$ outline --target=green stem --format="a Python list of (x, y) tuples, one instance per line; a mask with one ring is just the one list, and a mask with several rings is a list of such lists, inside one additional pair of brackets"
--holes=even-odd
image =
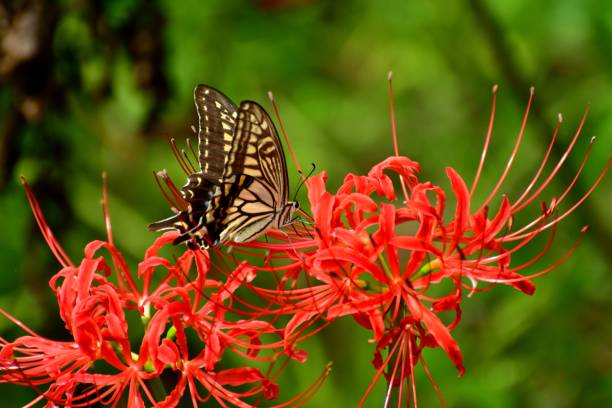
[(384, 258), (381, 253), (378, 257), (383, 269), (384, 270), (386, 275), (391, 276), (389, 277), (394, 278), (385, 258)]
[(415, 280), (425, 276), (437, 269), (438, 269), (437, 260), (431, 262), (429, 262), (423, 265), (411, 278), (411, 280)]
[(152, 392), (157, 402), (163, 401), (167, 396), (167, 393), (165, 388), (162, 382), (160, 377), (155, 377), (149, 380)]

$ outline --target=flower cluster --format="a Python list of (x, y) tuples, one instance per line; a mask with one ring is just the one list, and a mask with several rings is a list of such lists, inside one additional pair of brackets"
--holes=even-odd
[[(285, 329), (285, 342), (298, 341), (309, 326), (320, 318), (328, 324), (339, 317), (350, 316), (371, 333), (375, 348), (373, 362), (377, 372), (362, 400), (364, 402), (378, 378), (384, 375), (389, 385), (388, 395), (395, 391), (400, 400), (411, 392), (416, 404), (413, 371), (419, 361), (428, 372), (421, 355), (424, 347), (441, 348), (454, 363), (460, 375), (464, 373), (462, 354), (450, 332), (461, 320), (461, 300), (497, 284), (508, 285), (528, 295), (536, 291), (532, 279), (557, 267), (573, 252), (588, 228), (583, 226), (581, 235), (562, 258), (538, 271), (524, 272), (544, 257), (554, 241), (556, 225), (583, 202), (605, 175), (609, 162), (586, 194), (561, 213), (560, 206), (579, 177), (594, 142), (592, 138), (582, 165), (568, 187), (548, 204), (541, 200), (538, 215), (518, 226), (514, 220), (524, 209), (535, 205), (570, 153), (581, 133), (585, 116), (565, 153), (546, 176), (544, 171), (562, 121), (560, 117), (545, 156), (526, 189), (515, 199), (499, 194), (520, 146), (533, 97), (532, 90), (520, 132), (504, 172), (483, 203), (475, 206), (474, 197), (492, 133), (496, 94), (495, 90), (489, 129), (477, 174), (469, 189), (463, 178), (450, 166), (445, 169), (450, 185), (450, 195), (441, 187), (419, 179), (419, 164), (403, 156), (393, 156), (374, 166), (367, 175), (348, 174), (335, 193), (327, 191), (325, 173), (318, 174), (306, 182), (312, 216), (308, 222), (274, 235), (280, 242), (256, 245), (270, 250), (269, 259), (286, 259), (283, 276), (295, 276), (302, 270), (307, 277), (308, 287), (292, 289), (285, 281), (276, 298), (281, 296), (293, 317)], [(513, 255), (534, 243), (535, 238), (545, 232), (549, 237), (546, 244), (530, 259), (519, 264), (512, 262)], [(454, 203), (451, 220), (445, 222), (447, 200), (449, 196)], [(494, 211), (490, 203), (499, 201)], [(279, 269), (264, 266), (261, 270)]]
[[(532, 99), (532, 92), (512, 154), (498, 182), (482, 203), (475, 203), (475, 194), (492, 134), (496, 93), (481, 161), (471, 186), (451, 167), (446, 168), (450, 191), (419, 178), (419, 164), (399, 154), (394, 130), (395, 154), (372, 167), (366, 175), (348, 174), (335, 193), (328, 190), (324, 171), (306, 180), (311, 214), (301, 211), (302, 219), (281, 231), (268, 231), (269, 240), (232, 245), (231, 255), (217, 248), (206, 250), (184, 248), (174, 262), (161, 255), (178, 235), (166, 232), (151, 245), (133, 275), (112, 240), (109, 213), (105, 210), (108, 240), (90, 242), (79, 265), (73, 264), (54, 238), (29, 187), (25, 189), (43, 235), (63, 267), (49, 282), (59, 303), (60, 315), (73, 340), (65, 342), (42, 338), (4, 311), (0, 312), (29, 333), (11, 342), (0, 338), (0, 380), (34, 388), (49, 405), (87, 406), (96, 403), (115, 405), (127, 401), (130, 406), (173, 407), (187, 399), (194, 407), (212, 398), (221, 406), (249, 407), (280, 396), (276, 381), (288, 359), (306, 361), (307, 355), (299, 343), (341, 318), (349, 316), (371, 334), (375, 375), (359, 406), (363, 405), (376, 381), (384, 377), (388, 385), (387, 402), (396, 398), (398, 406), (412, 398), (416, 407), (415, 367), (419, 364), (430, 374), (421, 352), (427, 347), (443, 349), (462, 376), (464, 372), (462, 353), (451, 332), (461, 321), (461, 300), (499, 283), (531, 295), (535, 290), (532, 279), (555, 268), (573, 252), (582, 237), (556, 262), (527, 273), (547, 252), (554, 241), (556, 226), (590, 195), (607, 171), (610, 161), (584, 196), (562, 210), (561, 206), (585, 165), (593, 140), (574, 179), (560, 195), (545, 204), (541, 196), (569, 155), (581, 133), (584, 117), (566, 151), (546, 176), (545, 169), (562, 121), (560, 117), (544, 159), (524, 191), (513, 199), (500, 193), (521, 143)], [(329, 365), (307, 390), (276, 407), (301, 405), (315, 393), (329, 372)], [(516, 265), (514, 254), (539, 242), (535, 238), (545, 233), (549, 238), (532, 258)], [(531, 220), (516, 222), (517, 214), (532, 206), (540, 209)], [(244, 362), (237, 367), (227, 367), (226, 360)], [(236, 260), (245, 253), (250, 261)]]
[[(249, 407), (248, 399), (276, 399), (280, 392), (274, 380), (282, 370), (273, 370), (275, 363), (282, 354), (281, 332), (270, 323), (252, 315), (245, 315), (233, 306), (235, 292), (255, 278), (255, 270), (245, 262), (239, 263), (227, 274), (215, 265), (206, 251), (186, 250), (173, 263), (158, 254), (176, 238), (176, 233), (167, 233), (157, 239), (146, 252), (133, 276), (120, 252), (113, 246), (109, 219), (107, 214), (108, 241), (93, 241), (86, 246), (80, 265), (73, 264), (51, 232), (30, 189), (24, 181), (30, 202), (41, 231), (63, 268), (51, 278), (50, 285), (58, 301), (60, 315), (73, 341), (56, 341), (41, 337), (3, 311), (2, 313), (29, 333), (11, 342), (0, 338), (0, 380), (31, 387), (41, 395), (35, 400), (46, 400), (50, 406), (90, 406), (95, 403), (114, 406), (122, 402), (134, 407), (143, 406), (173, 407), (178, 405), (187, 390), (194, 407), (212, 398), (222, 406)], [(219, 368), (219, 363), (226, 353), (232, 353), (253, 364), (229, 368)], [(275, 406), (297, 406), (307, 400), (321, 383), (324, 375), (310, 389), (290, 401)], [(269, 361), (269, 369), (264, 373), (253, 365)], [(171, 382), (171, 392), (165, 392), (164, 384)]]

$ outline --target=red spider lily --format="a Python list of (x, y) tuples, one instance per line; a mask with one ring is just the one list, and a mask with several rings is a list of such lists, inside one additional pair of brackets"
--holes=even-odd
[[(151, 405), (172, 407), (187, 399), (195, 406), (212, 399), (222, 406), (252, 407), (248, 401), (277, 398), (279, 390), (274, 383), (282, 370), (274, 366), (282, 354), (303, 361), (307, 354), (298, 348), (301, 341), (341, 317), (350, 316), (373, 335), (375, 375), (359, 406), (363, 405), (378, 379), (384, 375), (389, 385), (385, 407), (395, 398), (398, 406), (411, 397), (417, 406), (414, 370), (419, 361), (431, 379), (421, 352), (427, 347), (443, 349), (462, 376), (464, 370), (461, 352), (451, 333), (461, 319), (461, 299), (501, 283), (531, 295), (536, 288), (530, 280), (557, 267), (574, 251), (581, 238), (553, 265), (525, 274), (551, 248), (558, 223), (586, 199), (608, 171), (609, 161), (588, 192), (562, 212), (560, 206), (580, 175), (590, 151), (592, 142), (576, 175), (564, 192), (545, 205), (534, 219), (517, 226), (515, 216), (537, 201), (565, 161), (580, 135), (584, 118), (564, 155), (547, 176), (542, 175), (561, 124), (560, 120), (541, 165), (520, 197), (514, 200), (500, 194), (521, 142), (532, 100), (532, 92), (513, 152), (500, 179), (483, 203), (474, 204), (474, 196), (492, 133), (496, 93), (481, 161), (470, 188), (454, 168), (446, 168), (450, 191), (419, 179), (419, 164), (399, 154), (394, 123), (392, 119), (395, 155), (375, 165), (366, 175), (348, 174), (336, 192), (327, 191), (325, 172), (306, 181), (312, 217), (302, 212), (309, 222), (266, 234), (275, 242), (254, 242), (233, 246), (234, 253), (245, 252), (262, 260), (258, 264), (242, 262), (214, 247), (210, 252), (188, 249), (173, 262), (159, 255), (161, 249), (175, 240), (177, 233), (165, 233), (146, 251), (135, 278), (113, 243), (105, 197), (104, 204), (108, 240), (89, 243), (82, 262), (75, 267), (53, 236), (29, 187), (28, 197), (45, 240), (64, 268), (50, 282), (59, 303), (61, 317), (74, 340), (64, 343), (43, 338), (3, 311), (4, 315), (30, 334), (11, 342), (0, 338), (0, 380), (33, 387), (49, 405), (86, 406), (97, 402), (114, 406), (126, 400), (131, 406)], [(512, 257), (547, 231), (551, 237), (538, 254), (518, 266)], [(254, 364), (268, 361), (271, 367), (264, 373), (249, 364), (241, 367), (220, 369), (223, 358), (230, 352)], [(329, 372), (329, 366), (310, 388), (278, 407), (301, 405), (315, 393)], [(160, 177), (167, 187), (167, 197), (181, 209), (180, 193), (163, 172)], [(275, 288), (260, 286), (256, 280), (261, 272), (273, 273)], [(138, 316), (143, 328), (131, 327), (126, 316)], [(446, 207), (448, 196), (456, 202), (449, 220)], [(257, 296), (254, 302), (238, 295), (243, 289)], [(500, 203), (496, 211), (491, 210), (491, 203), (498, 196)], [(162, 380), (173, 385), (166, 395)], [(134, 341), (134, 333), (142, 331), (142, 336)]]
[[(489, 127), (480, 164), (470, 189), (454, 169), (447, 167), (446, 172), (456, 204), (450, 221), (445, 221), (447, 194), (440, 186), (418, 180), (419, 164), (399, 155), (392, 107), (391, 111), (396, 154), (373, 167), (366, 176), (349, 174), (335, 193), (327, 192), (325, 172), (306, 181), (312, 215), (311, 224), (295, 225), (293, 229), (267, 234), (279, 241), (272, 243), (252, 243), (237, 249), (249, 251), (243, 247), (268, 249), (265, 266), (256, 269), (268, 271), (286, 270), (286, 274), (276, 291), (260, 292), (261, 296), (282, 305), (281, 310), (294, 315), (285, 329), (285, 341), (288, 347), (309, 335), (306, 331), (316, 318), (323, 317), (328, 323), (339, 317), (350, 315), (361, 325), (372, 332), (376, 348), (373, 362), (378, 371), (362, 400), (362, 405), (375, 383), (383, 373), (389, 384), (388, 405), (393, 387), (399, 404), (411, 394), (415, 407), (417, 403), (413, 374), (415, 365), (420, 361), (429, 375), (420, 353), (426, 347), (441, 347), (455, 365), (460, 375), (465, 372), (459, 346), (450, 334), (461, 318), (460, 304), (467, 288), (469, 296), (478, 292), (478, 282), (484, 282), (489, 286), (501, 283), (531, 295), (536, 288), (530, 280), (555, 268), (573, 252), (583, 236), (554, 264), (526, 275), (525, 271), (544, 256), (554, 240), (556, 226), (589, 196), (607, 172), (610, 160), (586, 194), (561, 213), (560, 206), (582, 171), (591, 149), (593, 140), (575, 177), (563, 193), (542, 206), (540, 215), (518, 227), (513, 221), (516, 215), (539, 198), (565, 161), (581, 133), (586, 114), (566, 151), (546, 178), (543, 173), (560, 126), (559, 121), (542, 163), (525, 190), (514, 200), (499, 194), (520, 146), (533, 98), (532, 91), (514, 148), (501, 177), (485, 201), (476, 206), (473, 198), (483, 166), (493, 127), (496, 93), (495, 87)], [(547, 231), (551, 234), (548, 242), (536, 256), (520, 265), (512, 263), (513, 255), (534, 241), (535, 237)], [(306, 272), (307, 288), (294, 288), (287, 277), (296, 277), (301, 269)], [(431, 295), (431, 287), (448, 281), (446, 295)], [(500, 195), (501, 203), (496, 212), (491, 210), (490, 203)], [(447, 323), (440, 315), (454, 312), (454, 319)], [(285, 259), (283, 266), (273, 266), (276, 259)], [(398, 198), (398, 186), (404, 197)]]
[[(213, 265), (207, 252), (187, 250), (172, 263), (157, 253), (176, 238), (176, 233), (166, 233), (153, 243), (138, 266), (137, 279), (133, 277), (124, 259), (113, 243), (104, 190), (104, 208), (108, 241), (95, 241), (86, 246), (83, 261), (75, 267), (53, 235), (43, 216), (38, 203), (24, 180), (27, 194), (37, 222), (48, 244), (63, 267), (49, 282), (58, 300), (60, 315), (73, 340), (64, 342), (43, 338), (1, 309), (0, 312), (29, 334), (11, 342), (0, 338), (0, 380), (33, 388), (39, 395), (30, 405), (45, 399), (49, 406), (89, 406), (95, 403), (115, 406), (123, 402), (131, 406), (153, 405), (163, 407), (176, 407), (182, 399), (187, 387), (194, 407), (212, 398), (222, 406), (251, 407), (245, 399), (276, 399), (280, 393), (274, 381), (283, 369), (272, 372), (274, 361), (282, 352), (281, 332), (270, 323), (250, 316), (236, 317), (236, 309), (231, 307), (235, 291), (254, 278), (254, 269), (245, 263), (240, 264), (220, 280), (212, 278)], [(251, 366), (221, 369), (218, 365), (227, 351), (237, 354), (248, 360), (273, 362), (266, 374)], [(310, 388), (289, 401), (274, 406), (299, 406), (311, 397), (328, 374), (328, 368)], [(173, 388), (166, 394), (162, 384), (162, 377), (175, 377)], [(136, 314), (140, 319), (141, 327), (129, 327), (127, 314)], [(270, 345), (263, 342), (263, 335), (276, 336), (280, 339)], [(134, 339), (134, 332), (144, 331), (139, 341)], [(261, 351), (269, 351), (270, 356), (261, 356)], [(141, 344), (134, 350), (132, 344)]]

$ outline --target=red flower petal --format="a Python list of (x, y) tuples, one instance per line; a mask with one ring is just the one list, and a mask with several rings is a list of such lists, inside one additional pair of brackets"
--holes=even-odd
[(215, 379), (221, 384), (226, 385), (237, 386), (263, 380), (265, 378), (257, 368), (247, 367), (236, 368), (223, 370), (219, 372), (215, 375)]
[(439, 318), (427, 308), (422, 305), (419, 301), (412, 297), (408, 297), (407, 305), (414, 318), (422, 321), (429, 332), (436, 341), (439, 346), (444, 350), (456, 367), (461, 377), (465, 371), (463, 364), (463, 358), (459, 347), (455, 340), (451, 336), (449, 331)]

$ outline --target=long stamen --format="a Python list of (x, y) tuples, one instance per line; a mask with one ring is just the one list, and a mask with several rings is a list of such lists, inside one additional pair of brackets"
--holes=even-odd
[(179, 148), (178, 147), (174, 138), (171, 138), (169, 142), (170, 143), (172, 152), (179, 165), (184, 173), (188, 176), (194, 172), (189, 170), (190, 169), (188, 164), (183, 157)]
[(36, 337), (40, 337), (37, 333), (32, 330), (19, 320), (15, 318), (6, 312), (1, 308), (0, 309), (0, 314), (1, 314), (12, 322), (26, 332), (31, 336)]
[[(410, 389), (413, 399), (414, 408), (418, 408), (417, 396), (416, 383), (415, 379), (414, 370), (415, 365), (413, 353), (413, 345), (412, 334), (408, 329), (407, 331), (408, 350), (409, 356), (409, 362), (411, 369), (411, 371), (409, 375), (409, 379), (411, 387)], [(402, 371), (402, 378), (404, 375)], [(407, 404), (409, 400), (409, 396), (407, 402)]]
[(396, 339), (395, 343), (391, 349), (389, 350), (388, 355), (382, 363), (380, 367), (377, 371), (369, 385), (366, 391), (362, 397), (358, 405), (358, 408), (363, 407), (366, 400), (369, 395), (380, 377), (383, 373), (389, 362), (397, 350), (400, 345), (400, 340)]
[(187, 137), (186, 142), (188, 148), (191, 152), (196, 162), (200, 159), (198, 159), (199, 156), (197, 152), (196, 154), (196, 151), (190, 138), (188, 138)]
[[(518, 282), (522, 280), (529, 280), (538, 277), (547, 273), (555, 269), (567, 260), (573, 253), (578, 247), (582, 241), (589, 228), (588, 226), (584, 226), (581, 230), (581, 234), (568, 251), (558, 260), (547, 268), (539, 272), (529, 275), (523, 276), (520, 278), (506, 279), (501, 282), (507, 283)], [(511, 270), (513, 271), (522, 269), (521, 267)]]
[(283, 137), (291, 155), (293, 161), (303, 181), (305, 178), (304, 173), (291, 146), (285, 127), (280, 115), (279, 110), (276, 103), (272, 92), (270, 90), (268, 93), (268, 97), (271, 101), (276, 118), (280, 126)]
[[(394, 387), (395, 379), (398, 369), (400, 363), (403, 363), (402, 359), (403, 355), (405, 338), (402, 334), (400, 342), (399, 350), (395, 359), (394, 365), (391, 371), (391, 375), (388, 381), (387, 390), (383, 406), (384, 408), (388, 408), (389, 403), (391, 398), (391, 394)], [(402, 397), (401, 392), (401, 384), (400, 389), (398, 393), (398, 404), (401, 404)], [(402, 364), (403, 367), (406, 364)], [(399, 371), (403, 371), (403, 368)]]
[(102, 172), (102, 201), (103, 217), (107, 234), (107, 239), (110, 244), (113, 245), (112, 233), (111, 222), (109, 214), (108, 206), (107, 187), (107, 176), (106, 172)]
[[(561, 215), (542, 227), (541, 226), (541, 230), (544, 230), (559, 222), (566, 217), (585, 201), (591, 194), (597, 186), (600, 183), (607, 172), (611, 163), (612, 163), (612, 159), (609, 159), (606, 164), (599, 176), (593, 184), (585, 194), (573, 205)], [(513, 235), (523, 232), (539, 220), (537, 219), (531, 223), (524, 227), (522, 229), (507, 237), (506, 237), (505, 241), (510, 241), (514, 240), (521, 239), (529, 233), (522, 235)]]
[[(394, 147), (395, 156), (399, 156), (398, 138), (397, 137), (395, 116), (394, 103), (392, 80), (393, 75), (391, 70), (388, 74), (389, 89), (390, 107), (390, 115), (392, 131), (392, 135)], [(403, 176), (400, 176), (401, 185), (405, 200), (405, 202), (408, 202), (408, 193), (406, 188), (406, 184)]]
[(488, 128), (485, 139), (485, 141), (481, 155), (481, 157), (477, 171), (470, 190), (470, 197), (472, 197), (477, 185), (483, 168), (489, 145), (492, 134), (494, 122), (496, 107), (498, 85), (494, 85), (492, 89), (493, 98)]
[(514, 210), (528, 194), (534, 186), (541, 174), (548, 160), (553, 147), (557, 136), (560, 129), (561, 124), (563, 120), (561, 113), (559, 113), (556, 126), (548, 148), (546, 153), (538, 170), (533, 178), (527, 187), (518, 199), (511, 205)]
[(582, 162), (573, 179), (559, 198), (555, 200), (555, 206), (558, 206), (565, 198), (569, 192), (570, 192), (577, 181), (584, 168), (589, 157), (596, 140), (596, 136), (593, 136), (590, 141)]
[(319, 375), (313, 384), (312, 384), (305, 390), (299, 395), (288, 401), (282, 404), (276, 406), (277, 408), (292, 407), (297, 407), (301, 406), (313, 397), (323, 384), (325, 380), (331, 372), (332, 367), (332, 363), (328, 363), (325, 368), (323, 372)]
[(526, 127), (527, 121), (531, 107), (534, 97), (534, 89), (532, 86), (530, 89), (530, 94), (526, 109), (524, 114), (522, 123), (512, 152), (507, 163), (503, 173), (499, 180), (497, 184), (493, 189), (489, 196), (484, 202), (481, 207), (482, 208), (489, 204), (489, 203), (497, 194), (501, 186), (505, 180), (510, 170), (515, 158), (523, 136)]
[[(443, 408), (444, 408), (448, 407), (443, 397), (437, 384), (433, 378), (433, 377), (424, 359), (421, 354), (421, 356), (419, 356), (419, 360), (429, 379)], [(415, 402), (416, 404), (416, 400), (415, 398)]]
[(578, 138), (581, 133), (587, 117), (589, 110), (588, 106), (575, 133), (573, 138), (568, 147), (551, 172), (547, 178), (533, 194), (522, 204), (516, 208), (513, 208), (513, 214), (523, 209), (537, 197), (548, 185), (555, 176), (569, 155), (573, 148)]
[(185, 149), (181, 149), (181, 153), (183, 157), (185, 160), (185, 164), (187, 165), (190, 172), (190, 173), (194, 173), (197, 171), (196, 168), (189, 157), (186, 150)]
[(36, 221), (44, 238), (52, 252), (63, 267), (74, 266), (70, 259), (61, 246), (55, 237), (52, 231), (45, 220), (41, 207), (26, 180), (25, 177), (21, 177), (22, 183), (26, 191), (26, 195)]
[(388, 76), (389, 87), (390, 109), (391, 120), (392, 134), (394, 146), (394, 152), (396, 156), (399, 156), (399, 150), (396, 129), (395, 115), (394, 106), (394, 102), (392, 82), (392, 75), (393, 77), (392, 71), (389, 71)]
[[(162, 171), (154, 172), (154, 177), (159, 188), (163, 195), (166, 199), (175, 209), (180, 210), (184, 210), (186, 207), (186, 203), (180, 191), (172, 181), (165, 170), (160, 170)], [(167, 187), (170, 195), (167, 193), (159, 181), (161, 179)]]

